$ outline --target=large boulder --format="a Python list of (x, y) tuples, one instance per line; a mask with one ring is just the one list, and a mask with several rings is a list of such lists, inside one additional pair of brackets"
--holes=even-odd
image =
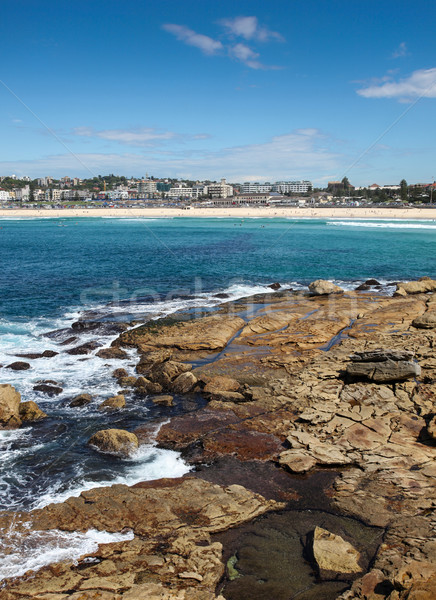
[(421, 329), (432, 329), (436, 327), (436, 311), (428, 311), (422, 315), (418, 317), (412, 321), (412, 325), (416, 328)]
[(323, 280), (319, 279), (309, 284), (309, 290), (311, 294), (317, 296), (322, 295), (326, 295), (342, 293), (343, 289), (340, 287), (327, 280)]
[(23, 422), (31, 422), (40, 420), (47, 417), (47, 414), (42, 411), (34, 401), (27, 401), (21, 403), (19, 407), (19, 413), (20, 417)]
[(314, 531), (313, 542), (313, 555), (319, 571), (321, 578), (331, 579), (336, 575), (347, 575), (362, 572), (359, 562), (360, 554), (352, 545), (341, 537), (317, 526)]
[(82, 393), (74, 397), (70, 403), (69, 406), (75, 408), (79, 408), (87, 405), (92, 402), (92, 397), (90, 394), (86, 393)]
[(0, 384), (0, 429), (11, 429), (20, 427), (21, 423), (21, 419), (19, 413), (19, 408), (21, 397), (19, 393), (11, 385), (5, 384)]
[(108, 348), (104, 348), (100, 350), (96, 353), (96, 356), (105, 359), (124, 359), (128, 358), (128, 354), (121, 348), (114, 346)]
[(109, 429), (97, 431), (89, 440), (88, 444), (96, 449), (100, 452), (123, 458), (128, 457), (136, 451), (139, 445), (137, 436), (135, 434), (119, 429)]
[(351, 363), (346, 366), (346, 374), (352, 378), (373, 381), (377, 383), (387, 383), (405, 380), (418, 377), (421, 373), (421, 369), (419, 365), (412, 360), (414, 353), (409, 351), (382, 349), (376, 349), (371, 351), (357, 352), (350, 356)]
[(125, 407), (126, 403), (124, 395), (121, 394), (108, 398), (99, 405), (98, 410), (102, 411), (107, 410), (116, 410)]
[(399, 295), (409, 295), (436, 291), (436, 281), (428, 278), (423, 278), (418, 281), (403, 282), (397, 283), (397, 289), (395, 293), (396, 295), (399, 291)]
[(215, 376), (208, 382), (204, 389), (204, 392), (213, 394), (221, 391), (238, 392), (240, 388), (240, 385), (238, 381), (230, 377), (226, 376)]
[(193, 389), (197, 382), (196, 376), (191, 372), (186, 372), (179, 375), (171, 384), (171, 390), (175, 393), (184, 394), (189, 392)]
[(387, 383), (401, 381), (418, 377), (421, 373), (421, 368), (417, 363), (410, 361), (396, 361), (389, 359), (382, 362), (354, 362), (347, 365), (346, 372), (348, 376), (357, 379), (362, 379), (379, 383)]
[(30, 364), (26, 362), (22, 361), (16, 361), (6, 366), (6, 368), (7, 368), (18, 371), (26, 370), (30, 369)]

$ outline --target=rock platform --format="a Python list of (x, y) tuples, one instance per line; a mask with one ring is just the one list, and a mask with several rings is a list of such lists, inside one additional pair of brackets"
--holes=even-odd
[[(0, 525), (6, 529), (14, 519), (17, 528), (43, 530), (85, 531), (92, 528), (115, 532), (132, 529), (134, 540), (102, 545), (92, 557), (82, 557), (77, 564), (59, 563), (5, 583), (0, 592), (0, 600), (24, 598), (39, 600), (112, 600), (144, 598), (148, 600), (243, 600), (248, 573), (244, 573), (244, 552), (228, 557), (225, 537), (215, 537), (288, 510), (308, 507), (302, 485), (318, 474), (329, 474), (323, 493), (327, 512), (370, 528), (377, 543), (364, 562), (365, 544), (339, 521), (313, 522), (313, 536), (317, 543), (318, 569), (330, 586), (322, 597), (346, 600), (429, 600), (436, 597), (435, 486), (436, 331), (429, 316), (436, 307), (436, 294), (430, 284), (420, 286), (400, 285), (401, 293), (391, 298), (372, 291), (311, 295), (287, 292), (225, 304), (211, 316), (157, 321), (122, 332), (113, 347), (139, 349), (138, 379), (132, 378), (123, 394), (148, 393), (180, 394), (208, 401), (204, 408), (174, 417), (159, 427), (156, 440), (161, 447), (177, 450), (197, 470), (182, 478), (92, 490), (64, 502), (25, 514), (0, 513)], [(344, 554), (343, 564), (325, 556), (338, 546)], [(315, 585), (298, 598), (317, 598)], [(310, 552), (302, 557), (310, 563)]]

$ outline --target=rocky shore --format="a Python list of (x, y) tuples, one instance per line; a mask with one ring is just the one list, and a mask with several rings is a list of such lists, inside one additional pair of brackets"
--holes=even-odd
[[(88, 441), (95, 450), (122, 456), (154, 438), (158, 446), (180, 451), (193, 470), (185, 477), (91, 490), (78, 497), (28, 513), (0, 513), (0, 523), (5, 539), (12, 528), (24, 539), (34, 531), (133, 531), (132, 540), (100, 545), (98, 551), (72, 562), (60, 562), (3, 582), (0, 600), (128, 599), (167, 600), (288, 600), (292, 599), (429, 600), (436, 597), (435, 480), (436, 282), (428, 279), (394, 286), (394, 296), (382, 296), (373, 280), (364, 289), (348, 293), (319, 280), (307, 293), (287, 291), (225, 304), (213, 313), (201, 315), (184, 314), (124, 330), (103, 357), (120, 358), (120, 368), (113, 374), (119, 382), (119, 392), (101, 410), (120, 411), (134, 397), (150, 398), (170, 412), (179, 401), (198, 403), (201, 407), (132, 431), (104, 429)], [(0, 387), (0, 419), (4, 427), (18, 427), (26, 413), (12, 387)], [(140, 357), (134, 378), (122, 369), (122, 361), (127, 348), (137, 348)], [(33, 414), (43, 418), (32, 405)]]

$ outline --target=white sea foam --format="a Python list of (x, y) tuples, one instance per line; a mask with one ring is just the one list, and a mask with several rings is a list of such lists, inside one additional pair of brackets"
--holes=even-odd
[(98, 549), (99, 544), (104, 544), (132, 540), (134, 536), (133, 532), (119, 533), (110, 533), (93, 529), (89, 530), (85, 533), (58, 531), (60, 530), (19, 532), (12, 530), (4, 533), (0, 545), (0, 580), (10, 577), (20, 576), (31, 570), (36, 571), (47, 565), (68, 560), (76, 563), (81, 556), (95, 553)]
[(373, 221), (369, 220), (361, 221), (351, 221), (342, 220), (338, 221), (327, 221), (327, 225), (336, 226), (358, 227), (392, 229), (436, 229), (436, 220), (428, 220), (416, 222), (405, 222), (400, 220), (394, 221), (379, 221), (381, 220)]
[(56, 489), (56, 484), (53, 484), (51, 488), (37, 500), (32, 508), (41, 508), (51, 503), (57, 503), (65, 501), (68, 497), (77, 497), (84, 491), (97, 488), (106, 487), (117, 484), (123, 484), (129, 486), (133, 485), (142, 481), (149, 481), (167, 477), (173, 478), (182, 476), (189, 472), (190, 468), (181, 458), (179, 453), (175, 451), (160, 449), (150, 445), (143, 445), (129, 458), (122, 461), (127, 465), (122, 475), (106, 480), (95, 481), (91, 480), (83, 480), (79, 483), (64, 491), (60, 492)]

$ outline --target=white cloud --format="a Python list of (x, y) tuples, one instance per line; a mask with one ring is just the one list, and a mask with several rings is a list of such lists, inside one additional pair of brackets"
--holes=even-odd
[(393, 81), (388, 81), (380, 85), (370, 85), (357, 91), (358, 94), (367, 98), (390, 98), (409, 99), (426, 97), (429, 98), (436, 98), (436, 67), (429, 69), (423, 69), (415, 71), (408, 77), (401, 79), (397, 82)]
[(204, 149), (200, 151), (174, 151), (158, 152), (154, 149), (135, 153), (89, 153), (52, 155), (35, 160), (13, 161), (0, 162), (0, 172), (6, 173), (11, 172), (28, 174), (35, 177), (50, 171), (55, 177), (68, 173), (88, 177), (90, 172), (100, 174), (111, 172), (129, 175), (137, 175), (143, 173), (145, 169), (157, 176), (165, 176), (218, 179), (224, 176), (230, 181), (294, 179), (318, 179), (328, 173), (340, 171), (344, 167), (345, 158), (329, 148), (333, 142), (327, 139), (317, 129), (301, 129), (293, 132), (277, 136), (265, 142), (226, 148), (216, 151)]
[(406, 44), (405, 42), (401, 42), (396, 50), (392, 53), (391, 58), (395, 59), (398, 58), (404, 57), (409, 55)]
[(253, 16), (242, 16), (229, 19), (222, 19), (220, 22), (226, 29), (229, 34), (241, 37), (247, 40), (255, 40), (264, 42), (273, 39), (283, 41), (284, 38), (277, 32), (272, 31), (265, 27), (259, 25), (257, 17)]
[(210, 37), (196, 32), (183, 25), (171, 24), (164, 24), (162, 29), (172, 34), (179, 40), (189, 45), (199, 48), (204, 53), (208, 55), (215, 55), (223, 49), (222, 43)]
[(235, 36), (242, 37), (247, 40), (260, 41), (264, 42), (273, 39), (283, 41), (283, 37), (279, 33), (271, 31), (264, 27), (260, 26), (256, 17), (237, 17), (233, 19), (225, 19), (218, 22), (225, 27), (230, 38), (229, 43), (223, 43), (206, 35), (200, 34), (183, 25), (173, 24), (164, 24), (163, 29), (173, 35), (179, 40), (189, 45), (199, 48), (204, 54), (211, 55), (215, 55), (226, 51), (228, 56), (237, 60), (252, 69), (275, 70), (281, 68), (276, 66), (264, 64), (258, 60), (260, 54), (243, 43), (235, 43)]
[(165, 132), (160, 132), (154, 129), (145, 127), (134, 129), (117, 129), (97, 131), (89, 127), (78, 127), (73, 130), (73, 133), (78, 136), (99, 138), (104, 140), (113, 141), (132, 146), (141, 146), (152, 145), (159, 142), (176, 138), (177, 134), (169, 131)]

